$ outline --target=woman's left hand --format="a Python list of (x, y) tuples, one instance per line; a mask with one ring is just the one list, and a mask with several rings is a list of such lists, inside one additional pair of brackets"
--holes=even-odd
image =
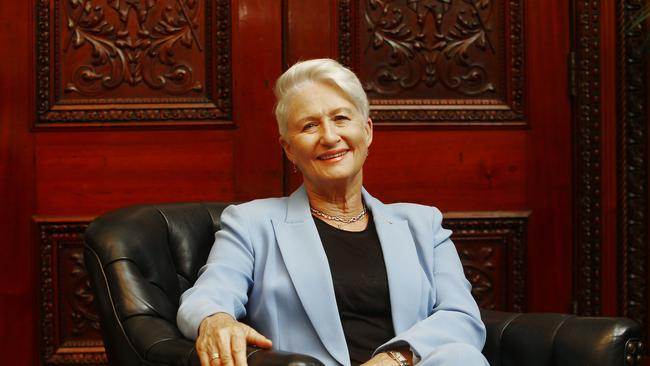
[(396, 361), (386, 353), (382, 352), (377, 354), (368, 361), (361, 365), (362, 366), (399, 366), (399, 363)]

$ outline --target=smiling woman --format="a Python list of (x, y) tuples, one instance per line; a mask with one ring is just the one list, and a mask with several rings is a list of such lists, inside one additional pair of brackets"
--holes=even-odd
[[(485, 329), (455, 248), (450, 239), (451, 231), (442, 228), (441, 212), (433, 207), (402, 203), (385, 205), (363, 189), (363, 168), (373, 136), (373, 124), (368, 115), (368, 101), (360, 82), (351, 71), (329, 58), (296, 63), (280, 77), (276, 84), (276, 114), (280, 134), (279, 141), (288, 157), (302, 173), (304, 184), (289, 197), (258, 200), (227, 208), (221, 218), (222, 229), (217, 234), (211, 253), (194, 286), (183, 294), (178, 314), (179, 327), (187, 337), (196, 338), (196, 346), (202, 365), (246, 365), (246, 344), (308, 354), (328, 365), (434, 365), (488, 365), (480, 351), (485, 341)], [(247, 317), (249, 326), (238, 320)]]
[(313, 82), (304, 85), (295, 92), (290, 102), (286, 133), (279, 138), (289, 160), (303, 173), (305, 188), (322, 196), (329, 192), (342, 196), (349, 191), (360, 192), (362, 181), (362, 168), (368, 153), (368, 149), (372, 140), (372, 123), (369, 118), (365, 119), (345, 95), (343, 91), (329, 83), (321, 82)]

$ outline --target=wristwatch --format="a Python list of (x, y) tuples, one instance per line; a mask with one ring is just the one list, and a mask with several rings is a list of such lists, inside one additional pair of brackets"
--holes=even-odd
[(407, 359), (399, 352), (395, 351), (387, 351), (387, 354), (401, 366), (410, 366)]

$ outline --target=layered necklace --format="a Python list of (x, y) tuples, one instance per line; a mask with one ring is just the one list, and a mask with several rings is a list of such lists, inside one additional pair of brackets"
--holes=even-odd
[(355, 216), (350, 218), (339, 216), (335, 216), (329, 215), (317, 209), (310, 207), (312, 214), (326, 219), (332, 221), (336, 222), (339, 229), (344, 225), (355, 223), (363, 219), (367, 214), (367, 209), (365, 203), (361, 212)]

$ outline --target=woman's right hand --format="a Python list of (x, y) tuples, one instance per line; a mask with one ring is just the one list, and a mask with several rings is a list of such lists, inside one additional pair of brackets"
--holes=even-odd
[(262, 348), (270, 348), (272, 344), (271, 340), (262, 335), (249, 326), (236, 320), (227, 313), (217, 313), (202, 320), (199, 329), (199, 335), (196, 341), (196, 348), (202, 366), (246, 366), (246, 348), (247, 344), (252, 344)]

